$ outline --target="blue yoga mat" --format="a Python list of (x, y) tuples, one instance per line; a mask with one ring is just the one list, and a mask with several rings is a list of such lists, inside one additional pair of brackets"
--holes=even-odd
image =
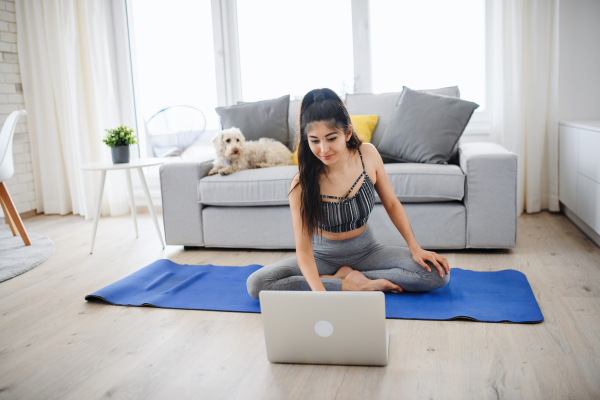
[[(253, 265), (237, 267), (206, 265), (181, 265), (165, 259), (161, 259), (118, 281), (85, 297), (86, 300), (99, 299), (115, 305), (150, 306), (166, 308), (250, 312), (260, 313), (259, 301), (249, 296), (246, 287), (247, 276), (263, 266)], [(543, 321), (543, 316), (525, 275), (517, 270), (505, 270), (493, 272), (479, 272), (452, 268), (449, 284), (442, 288), (428, 292), (392, 294), (385, 293), (386, 318), (441, 320), (462, 319), (491, 322), (537, 323)]]

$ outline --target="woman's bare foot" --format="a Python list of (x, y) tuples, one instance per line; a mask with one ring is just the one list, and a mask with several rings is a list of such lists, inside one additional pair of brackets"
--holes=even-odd
[(345, 279), (348, 274), (354, 270), (350, 267), (348, 266), (344, 266), (340, 268), (339, 268), (337, 272), (333, 275), (325, 275), (319, 276), (322, 278), (332, 278)]
[(370, 280), (359, 271), (352, 269), (342, 281), (342, 291), (389, 291), (393, 293), (401, 293), (403, 290), (400, 286), (395, 284), (388, 280), (384, 279)]

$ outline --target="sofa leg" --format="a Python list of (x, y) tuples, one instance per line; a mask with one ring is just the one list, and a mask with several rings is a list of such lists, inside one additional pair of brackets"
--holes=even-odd
[(205, 248), (202, 246), (184, 246), (184, 250), (186, 251), (190, 250), (191, 251), (196, 250), (200, 250)]

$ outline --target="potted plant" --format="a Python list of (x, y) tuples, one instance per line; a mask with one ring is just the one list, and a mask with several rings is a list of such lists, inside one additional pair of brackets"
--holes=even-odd
[(105, 129), (107, 133), (104, 139), (102, 140), (111, 150), (112, 159), (114, 164), (121, 163), (128, 163), (130, 159), (130, 155), (129, 146), (138, 143), (135, 136), (133, 134), (134, 130), (122, 124), (120, 126), (114, 129)]

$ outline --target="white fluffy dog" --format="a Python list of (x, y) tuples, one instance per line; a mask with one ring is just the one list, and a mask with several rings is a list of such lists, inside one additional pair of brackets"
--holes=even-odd
[(246, 141), (240, 129), (233, 127), (222, 131), (213, 139), (213, 143), (217, 151), (217, 157), (214, 162), (214, 167), (209, 171), (209, 175), (217, 174), (226, 175), (246, 169), (262, 168), (286, 165), (293, 165), (293, 154), (285, 145), (278, 141), (270, 138), (261, 138), (257, 141)]

